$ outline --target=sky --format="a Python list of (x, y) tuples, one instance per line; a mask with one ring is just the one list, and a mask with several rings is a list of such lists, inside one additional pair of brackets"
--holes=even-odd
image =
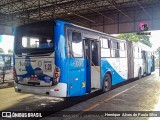
[[(1, 41), (0, 39), (0, 48), (2, 48), (3, 49), (5, 53), (9, 53), (8, 52), (9, 49), (13, 50), (14, 36), (13, 36), (4, 35), (0, 36)], [(153, 50), (156, 50), (159, 46), (160, 48), (160, 30), (156, 30), (158, 31), (152, 31), (151, 33), (150, 42), (151, 40)]]
[(11, 50), (13, 50), (14, 36), (2, 35), (1, 37), (0, 48), (2, 48), (6, 54), (7, 53), (8, 53), (9, 48)]
[(157, 50), (158, 47), (160, 47), (160, 31), (158, 30), (156, 31), (152, 31), (151, 34), (150, 42), (152, 43), (152, 48), (153, 50)]

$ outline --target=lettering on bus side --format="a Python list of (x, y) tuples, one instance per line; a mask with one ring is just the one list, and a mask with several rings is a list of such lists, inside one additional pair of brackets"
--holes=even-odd
[(82, 66), (83, 66), (83, 62), (81, 61), (75, 61), (74, 64), (75, 67)]
[[(30, 64), (30, 62), (28, 61), (21, 61), (19, 62), (20, 66), (29, 66)], [(30, 61), (32, 62), (36, 62), (35, 59), (34, 61)]]

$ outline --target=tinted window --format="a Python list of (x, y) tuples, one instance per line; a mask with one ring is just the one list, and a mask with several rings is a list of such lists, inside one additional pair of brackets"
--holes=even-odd
[(120, 50), (125, 50), (125, 43), (120, 43)]
[(83, 57), (83, 51), (82, 44), (81, 33), (77, 32), (72, 32), (72, 47), (73, 57)]
[(100, 38), (101, 44), (101, 57), (110, 57), (110, 40), (106, 38)]
[(48, 38), (42, 37), (43, 38), (35, 37), (28, 37), (24, 36), (23, 38), (22, 36), (22, 47), (27, 48), (48, 48), (53, 47), (53, 42), (51, 42), (52, 40)]
[(118, 42), (114, 41), (112, 41), (112, 49), (118, 49)]
[(111, 57), (117, 57), (115, 58), (120, 57), (119, 53), (120, 55), (119, 50), (119, 43), (116, 41), (112, 41), (111, 44), (112, 42), (111, 47)]
[(54, 51), (54, 47), (53, 34), (53, 26), (39, 25), (38, 26), (34, 24), (33, 25), (27, 26), (23, 26), (19, 28), (16, 29), (15, 36), (15, 53), (18, 54), (26, 53), (29, 54), (37, 54), (46, 53), (50, 53)]
[(119, 57), (120, 55), (119, 54), (119, 50), (111, 50), (111, 56), (114, 57)]
[(125, 43), (124, 42), (120, 42), (119, 45), (120, 52), (119, 50), (120, 54), (120, 57), (126, 57), (126, 56)]

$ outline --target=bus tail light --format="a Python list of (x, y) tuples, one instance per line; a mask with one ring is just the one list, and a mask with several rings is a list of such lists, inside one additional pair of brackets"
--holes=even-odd
[(54, 85), (58, 84), (60, 75), (60, 68), (56, 66), (55, 69), (53, 77), (53, 81), (52, 85)]
[(13, 68), (13, 74), (14, 80), (17, 84), (18, 82), (18, 80), (16, 70), (14, 66)]
[(60, 90), (58, 89), (54, 89), (55, 92), (58, 92)]
[(54, 75), (56, 78), (60, 76), (59, 75), (58, 73), (54, 73), (56, 74)]
[(13, 69), (13, 76), (16, 77), (17, 75), (15, 67)]
[(56, 72), (59, 72), (60, 69), (57, 67), (55, 69)]

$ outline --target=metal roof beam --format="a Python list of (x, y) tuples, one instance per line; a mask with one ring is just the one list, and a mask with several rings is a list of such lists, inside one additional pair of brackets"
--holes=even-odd
[(101, 13), (94, 10), (90, 8), (89, 9), (94, 12), (95, 12), (100, 15), (107, 19), (111, 20), (112, 22), (116, 22), (111, 18), (106, 16)]
[(119, 9), (114, 5), (112, 4), (110, 0), (108, 0), (108, 3), (111, 5), (122, 14), (128, 18), (129, 19), (133, 21), (133, 19), (127, 15)]
[(146, 15), (150, 18), (152, 18), (149, 14), (144, 8), (145, 7), (142, 7), (142, 5), (136, 0), (135, 0), (136, 2), (140, 7), (140, 9), (141, 7), (143, 11), (144, 11)]

